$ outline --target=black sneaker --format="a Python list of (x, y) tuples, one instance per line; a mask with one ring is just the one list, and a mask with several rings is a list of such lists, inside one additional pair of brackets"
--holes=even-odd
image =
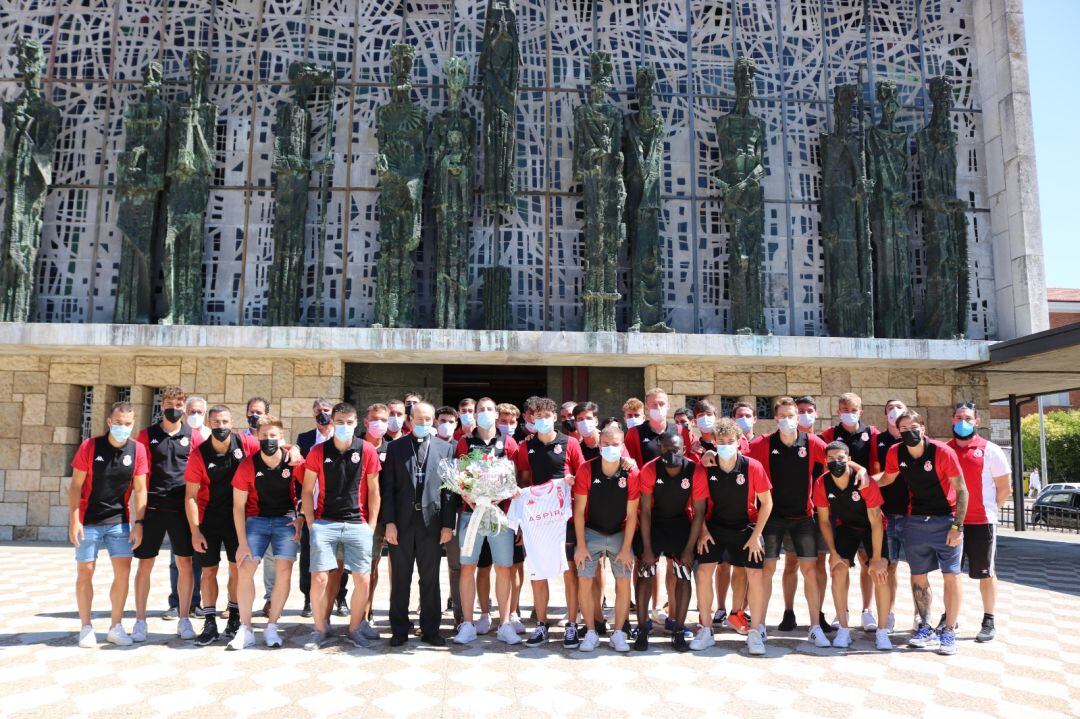
[(198, 604), (193, 603), (189, 609), (189, 618), (197, 618), (202, 616), (202, 607)]
[(797, 625), (797, 622), (795, 614), (793, 610), (785, 610), (782, 621), (777, 627), (778, 631), (786, 632), (790, 632), (796, 629)]
[(608, 628), (606, 620), (602, 620), (598, 622), (597, 621), (595, 626), (595, 630), (598, 636), (602, 637), (608, 635)]
[(530, 636), (525, 642), (526, 646), (533, 647), (540, 646), (547, 642), (548, 638), (548, 626), (544, 623), (538, 623)]
[(310, 598), (305, 598), (305, 602), (302, 610), (300, 614), (301, 618), (308, 618), (312, 617), (312, 611), (310, 602)]
[(566, 624), (563, 643), (564, 648), (569, 649), (577, 649), (580, 645), (580, 640), (576, 625), (572, 622)]
[(231, 611), (222, 635), (226, 640), (230, 640), (235, 637), (239, 630), (241, 625), (240, 619), (240, 615), (238, 610)]
[(348, 617), (350, 614), (349, 609), (345, 601), (338, 601), (334, 610), (334, 614), (339, 617)]
[(220, 636), (218, 630), (215, 616), (211, 615), (205, 617), (202, 631), (194, 642), (199, 646), (207, 646), (215, 642)]
[(647, 630), (643, 627), (640, 627), (635, 630), (636, 635), (632, 647), (633, 650), (643, 652), (648, 650), (649, 642), (649, 635)]
[(828, 634), (836, 633), (838, 629), (828, 622), (823, 612), (819, 612), (819, 626), (822, 630)]
[(985, 618), (982, 623), (981, 628), (975, 639), (976, 642), (983, 643), (991, 641), (994, 639), (996, 634), (994, 620), (989, 618)]
[(672, 648), (678, 652), (685, 652), (691, 650), (686, 640), (685, 633), (678, 631), (672, 635)]
[[(946, 615), (947, 614), (943, 613), (940, 618), (937, 626), (936, 626), (935, 630), (939, 635), (946, 627)], [(958, 620), (952, 630), (955, 632), (959, 629), (959, 623)]]
[(631, 624), (628, 618), (624, 622), (621, 628), (623, 632), (629, 636), (631, 633)]

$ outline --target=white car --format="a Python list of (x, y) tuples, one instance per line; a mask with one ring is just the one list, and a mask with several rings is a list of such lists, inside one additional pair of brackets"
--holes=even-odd
[(1040, 498), (1049, 492), (1054, 492), (1071, 489), (1080, 489), (1080, 483), (1052, 483), (1041, 489), (1038, 495)]

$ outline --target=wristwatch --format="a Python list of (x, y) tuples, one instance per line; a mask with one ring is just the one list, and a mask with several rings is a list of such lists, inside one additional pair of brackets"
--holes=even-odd
[(144, 519), (136, 519), (134, 523), (138, 525), (143, 525), (144, 523)]
[(963, 533), (964, 527), (964, 525), (959, 523), (954, 523), (951, 525), (951, 529), (961, 533)]

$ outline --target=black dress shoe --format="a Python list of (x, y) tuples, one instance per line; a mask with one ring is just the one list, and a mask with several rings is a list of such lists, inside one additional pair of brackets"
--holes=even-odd
[(408, 640), (408, 635), (392, 635), (388, 644), (392, 647), (397, 647), (402, 646), (406, 644)]
[(421, 636), (421, 641), (430, 645), (439, 647), (446, 646), (446, 640), (440, 633), (435, 633)]

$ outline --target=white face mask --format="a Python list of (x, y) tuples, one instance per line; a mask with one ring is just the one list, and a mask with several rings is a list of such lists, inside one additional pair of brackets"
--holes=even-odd
[(438, 435), (443, 438), (446, 439), (452, 436), (455, 429), (455, 423), (451, 422), (441, 422), (438, 426)]
[(843, 412), (839, 414), (841, 422), (846, 425), (855, 425), (859, 424), (860, 412)]
[(517, 425), (516, 423), (512, 424), (498, 424), (497, 427), (500, 433), (504, 436), (510, 436), (516, 431)]
[(204, 424), (205, 416), (204, 414), (189, 414), (186, 419), (188, 426), (194, 430), (198, 430), (202, 428)]
[(895, 425), (898, 419), (904, 410), (898, 407), (894, 407), (887, 411), (887, 418), (889, 423)]
[(804, 412), (799, 415), (798, 422), (798, 426), (809, 429), (813, 427), (817, 417), (816, 412)]
[(795, 418), (784, 417), (777, 420), (778, 429), (783, 432), (789, 433), (797, 431), (799, 424)]
[(627, 429), (632, 428), (636, 426), (640, 426), (643, 422), (643, 418), (639, 415), (630, 415), (625, 418), (625, 422)]
[(579, 433), (583, 436), (591, 436), (596, 431), (597, 423), (595, 419), (588, 419), (584, 420), (581, 420), (576, 423), (576, 427)]
[(650, 419), (654, 422), (658, 423), (666, 420), (667, 415), (665, 409), (661, 408), (652, 408), (648, 410)]

